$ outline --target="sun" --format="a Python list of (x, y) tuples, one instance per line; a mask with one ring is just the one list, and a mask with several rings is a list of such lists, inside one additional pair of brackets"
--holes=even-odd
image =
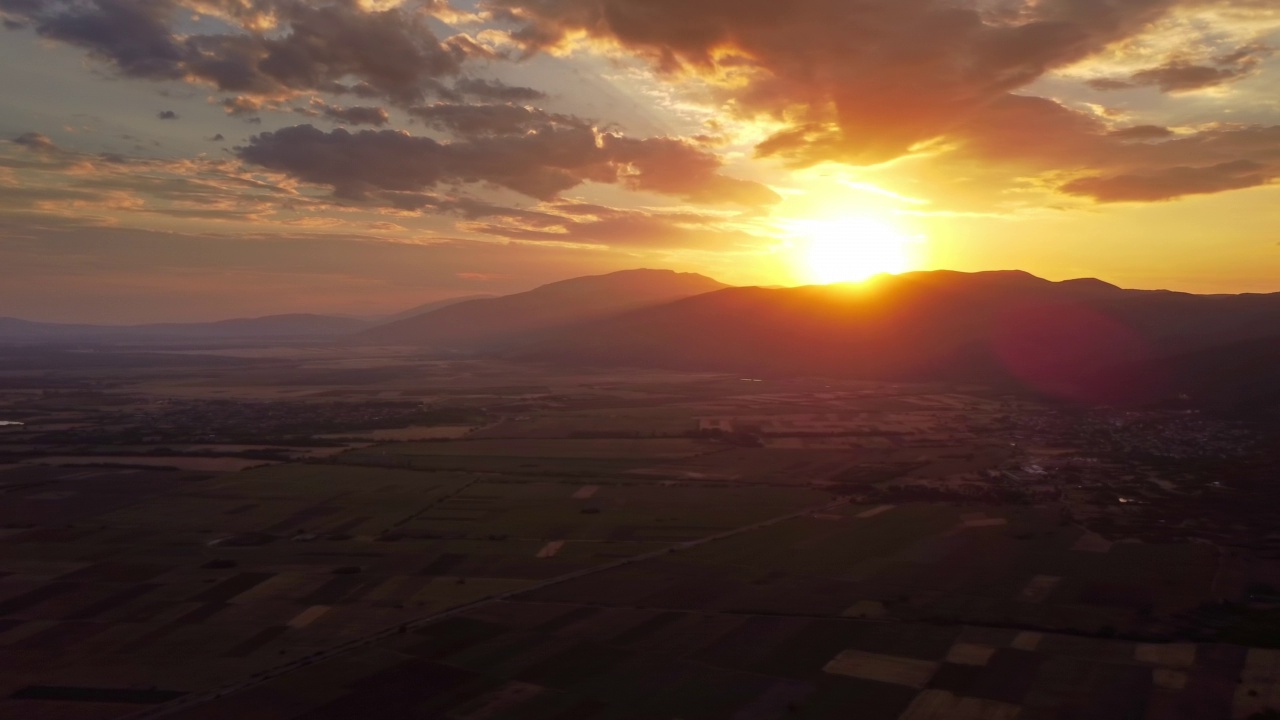
[(823, 284), (861, 281), (882, 273), (903, 273), (913, 267), (912, 247), (916, 241), (891, 223), (870, 216), (848, 216), (839, 218), (800, 221), (792, 224), (796, 236), (795, 249), (798, 255), (799, 274), (808, 282)]

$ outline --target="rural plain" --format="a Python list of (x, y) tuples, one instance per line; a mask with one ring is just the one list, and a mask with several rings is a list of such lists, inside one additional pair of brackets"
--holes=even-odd
[(0, 411), (24, 415), (0, 434), (0, 638), (5, 718), (348, 718), (376, 705), (380, 717), (504, 718), (823, 718), (853, 706), (859, 718), (1250, 718), (1280, 702), (1280, 576), (1265, 484), (1248, 485), (1272, 463), (1249, 426), (1180, 409), (1082, 410), (967, 385), (882, 383), (630, 370), (553, 370), (493, 361), (424, 359), (398, 349), (278, 348), (104, 354), (94, 362), (50, 352), (30, 367), (9, 359)]

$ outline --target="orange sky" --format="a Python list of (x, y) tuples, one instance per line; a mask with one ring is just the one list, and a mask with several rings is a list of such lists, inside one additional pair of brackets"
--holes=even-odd
[(1280, 6), (1267, 0), (689, 0), (337, 0), (55, 0), (7, 6), (0, 59), (11, 71), (0, 81), (0, 314), (46, 320), (119, 322), (204, 319), (283, 312), (379, 313), (451, 295), (514, 291), (573, 275), (644, 266), (700, 271), (732, 283), (784, 284), (833, 281), (908, 269), (1023, 269), (1053, 279), (1093, 275), (1126, 286), (1210, 292), (1280, 291), (1280, 54)]

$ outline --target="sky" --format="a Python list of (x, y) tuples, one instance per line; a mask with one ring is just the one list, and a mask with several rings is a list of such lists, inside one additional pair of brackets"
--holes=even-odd
[(1280, 292), (1280, 8), (1272, 0), (87, 0), (0, 0), (0, 315), (47, 321), (119, 323), (204, 320), (294, 312), (376, 315), (451, 296), (522, 291), (553, 280), (638, 267), (700, 272), (734, 284), (784, 285), (857, 280), (883, 271), (1022, 269), (1053, 280), (1095, 276), (1123, 286), (1209, 293)]

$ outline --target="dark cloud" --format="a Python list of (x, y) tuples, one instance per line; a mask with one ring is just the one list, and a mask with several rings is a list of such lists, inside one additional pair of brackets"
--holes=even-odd
[[(82, 47), (126, 76), (157, 80), (191, 79), (211, 84), (220, 90), (254, 96), (279, 96), (298, 91), (365, 92), (403, 103), (417, 102), (440, 85), (438, 78), (457, 75), (464, 59), (488, 52), (462, 35), (441, 40), (432, 32), (420, 14), (403, 10), (366, 11), (356, 0), (340, 0), (322, 5), (294, 0), (53, 0), (37, 3), (20, 0), (0, 0), (7, 15), (31, 25), (40, 36)], [(235, 29), (219, 35), (180, 32), (177, 24), (201, 12), (218, 14)], [(357, 78), (358, 86), (342, 85), (347, 78)]]
[(30, 149), (45, 152), (49, 152), (58, 151), (57, 147), (49, 137), (37, 132), (27, 132), (18, 136), (12, 140), (13, 143)]
[(246, 117), (256, 115), (263, 107), (263, 103), (259, 100), (252, 97), (244, 96), (237, 96), (223, 99), (220, 103), (228, 115)]
[(389, 115), (384, 108), (373, 106), (353, 106), (345, 107), (331, 105), (317, 98), (313, 98), (308, 106), (303, 108), (295, 108), (295, 112), (315, 117), (324, 117), (348, 125), (362, 125), (385, 126), (389, 121)]
[(434, 129), (447, 131), (460, 136), (505, 135), (523, 134), (534, 130), (554, 127), (581, 128), (591, 128), (590, 122), (572, 116), (547, 112), (537, 108), (511, 104), (487, 104), (435, 103), (427, 106), (416, 106), (408, 108), (408, 113)]
[(157, 118), (163, 120), (176, 120), (180, 117), (178, 115), (175, 111), (169, 110), (164, 110), (157, 113)]
[(1086, 84), (1096, 90), (1105, 91), (1131, 89), (1135, 86), (1130, 81), (1113, 78), (1097, 78), (1086, 81)]
[(1142, 71), (1134, 74), (1129, 81), (1133, 86), (1154, 86), (1165, 92), (1174, 92), (1194, 90), (1217, 86), (1237, 80), (1246, 75), (1248, 71), (1240, 67), (1221, 68), (1181, 63), (1171, 63), (1166, 65)]
[(759, 183), (727, 177), (718, 173), (721, 162), (716, 155), (695, 147), (684, 140), (669, 138), (636, 139), (606, 133), (602, 137), (604, 151), (626, 167), (620, 178), (630, 188), (679, 196), (695, 202), (731, 202), (751, 206), (761, 206), (776, 202), (780, 199), (774, 191)]
[(42, 221), (51, 218), (76, 218), (100, 223), (117, 214), (165, 216), (173, 218), (219, 220), (258, 220), (280, 211), (287, 202), (307, 202), (291, 191), (244, 172), (242, 164), (232, 159), (169, 160), (108, 153), (87, 153), (58, 147), (42, 135), (30, 133), (20, 137), (17, 145), (26, 152), (0, 152), (0, 168), (19, 170), (21, 174), (0, 173), (0, 196), (4, 196), (3, 208), (41, 215)]
[(41, 36), (84, 47), (93, 55), (114, 65), (125, 75), (158, 79), (180, 79), (184, 73), (184, 60), (187, 55), (179, 38), (173, 32), (169, 24), (177, 6), (172, 0), (101, 0), (85, 3), (52, 0), (40, 3), (7, 3), (6, 9), (30, 22)]
[(1183, 92), (1218, 86), (1239, 80), (1253, 74), (1264, 59), (1275, 52), (1270, 48), (1258, 45), (1250, 45), (1229, 54), (1215, 58), (1212, 65), (1198, 64), (1180, 60), (1174, 60), (1159, 66), (1142, 70), (1122, 79), (1112, 78), (1098, 78), (1087, 83), (1096, 90), (1118, 90), (1142, 87), (1156, 87), (1165, 92)]
[(545, 98), (547, 94), (532, 88), (517, 86), (511, 86), (498, 81), (470, 78), (462, 78), (453, 84), (453, 89), (456, 93), (480, 99), (501, 102), (522, 103), (531, 102)]
[(1178, 135), (1163, 127), (1141, 126), (1113, 130), (1096, 118), (1042, 98), (1012, 96), (993, 104), (955, 132), (960, 146), (951, 162), (996, 169), (1005, 174), (1055, 177), (1064, 171), (1077, 175), (1075, 179), (1057, 184), (1058, 191), (1103, 202), (1146, 202), (1260, 186), (1280, 178), (1280, 126), (1218, 126)]
[(1101, 202), (1147, 202), (1165, 200), (1191, 195), (1215, 193), (1264, 185), (1280, 175), (1280, 169), (1248, 160), (1238, 160), (1204, 167), (1173, 167), (1146, 174), (1129, 174), (1080, 178), (1064, 185), (1059, 189), (1069, 194), (1089, 196)]
[(306, 124), (257, 135), (236, 151), (244, 161), (288, 174), (306, 182), (332, 187), (337, 196), (352, 199), (372, 199), (381, 191), (417, 193), (440, 186), (479, 183), (503, 187), (533, 198), (548, 200), (585, 182), (622, 183), (630, 187), (702, 201), (759, 204), (774, 202), (779, 198), (765, 186), (719, 175), (720, 162), (713, 154), (683, 141), (668, 138), (630, 139), (584, 127), (543, 127), (521, 135), (497, 135), (447, 143), (390, 130), (349, 132), (341, 128), (327, 133)]
[(947, 0), (803, 0), (701, 0), (488, 0), (486, 6), (500, 17), (518, 24), (513, 37), (530, 51), (551, 47), (582, 34), (613, 42), (651, 59), (660, 70), (699, 73), (719, 84), (730, 107), (747, 114), (766, 113), (786, 121), (790, 127), (758, 148), (761, 155), (775, 155), (803, 164), (832, 159), (861, 164), (882, 162), (905, 154), (920, 143), (946, 135), (987, 104), (1034, 81), (1049, 70), (1074, 63), (1119, 40), (1141, 31), (1180, 0), (1021, 0), (1006, 3), (962, 4)]
[(1116, 139), (1136, 141), (1161, 140), (1168, 139), (1174, 135), (1173, 131), (1166, 127), (1151, 125), (1139, 125), (1109, 131), (1108, 136)]

